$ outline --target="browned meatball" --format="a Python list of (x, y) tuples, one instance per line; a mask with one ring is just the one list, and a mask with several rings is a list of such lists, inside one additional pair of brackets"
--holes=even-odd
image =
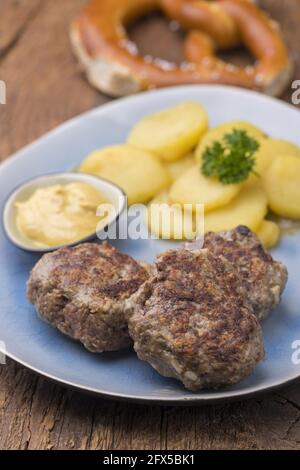
[(206, 388), (214, 388), (236, 383), (248, 376), (263, 357), (263, 349), (261, 328), (248, 302), (246, 294), (231, 264), (226, 259), (214, 255), (207, 250), (191, 251), (183, 249), (169, 251), (159, 256), (151, 277), (127, 303), (128, 307), (127, 312), (129, 323), (129, 331), (134, 341), (134, 347), (140, 359), (148, 362), (162, 375), (179, 379), (189, 390), (196, 391)]
[(288, 274), (286, 267), (281, 263), (273, 259), (271, 255), (267, 252), (255, 234), (248, 228), (244, 226), (240, 226), (231, 231), (216, 233), (209, 233), (205, 235), (204, 248), (208, 249), (215, 255), (222, 255), (234, 266), (241, 281), (247, 292), (249, 301), (253, 307), (255, 314), (259, 320), (264, 320), (271, 310), (279, 304), (281, 296), (287, 282)]
[(128, 347), (131, 343), (124, 314), (125, 301), (135, 292), (148, 277), (147, 269), (127, 255), (123, 254), (108, 244), (87, 243), (71, 248), (65, 248), (43, 256), (33, 269), (28, 282), (28, 298), (35, 306), (40, 317), (70, 337), (83, 343), (86, 348), (93, 352), (112, 351)]

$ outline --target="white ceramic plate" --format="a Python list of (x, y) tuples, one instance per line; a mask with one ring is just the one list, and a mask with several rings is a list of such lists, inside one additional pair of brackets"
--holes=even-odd
[[(8, 242), (1, 228), (0, 235), (0, 335), (1, 347), (9, 356), (33, 370), (60, 383), (103, 396), (127, 400), (178, 404), (205, 403), (238, 399), (275, 388), (294, 380), (300, 376), (300, 368), (296, 359), (295, 341), (300, 340), (300, 300), (299, 277), (300, 233), (285, 237), (273, 254), (287, 265), (289, 272), (289, 282), (280, 306), (263, 325), (265, 341), (266, 359), (259, 365), (251, 376), (237, 385), (216, 391), (204, 391), (196, 394), (186, 391), (177, 381), (161, 377), (147, 364), (138, 360), (132, 351), (98, 355), (89, 353), (80, 345), (68, 339), (38, 319), (32, 306), (28, 304), (25, 294), (25, 284), (30, 271), (40, 255), (23, 252)], [(221, 86), (188, 86), (148, 92), (108, 104), (71, 120), (19, 152), (0, 166), (1, 208), (12, 189), (31, 178), (53, 172), (69, 171), (81, 162), (89, 152), (107, 145), (124, 142), (131, 127), (143, 116), (185, 100), (195, 100), (203, 104), (208, 111), (211, 126), (230, 120), (247, 120), (262, 128), (268, 134), (290, 140), (300, 145), (300, 114), (298, 110), (277, 100), (252, 92)], [(170, 243), (152, 240), (146, 241), (123, 241), (114, 242), (121, 250), (146, 261), (152, 261), (156, 254), (169, 247)]]

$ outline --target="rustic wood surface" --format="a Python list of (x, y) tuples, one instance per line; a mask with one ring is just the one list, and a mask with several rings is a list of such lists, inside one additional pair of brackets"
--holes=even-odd
[[(291, 386), (272, 394), (240, 403), (196, 408), (151, 407), (110, 402), (65, 389), (37, 376), (9, 359), (6, 365), (0, 367), (0, 449), (217, 449), (300, 449), (300, 384)], [(80, 72), (69, 46), (68, 29), (71, 19), (86, 0), (0, 0), (0, 78), (7, 83), (7, 104), (0, 107), (0, 159), (7, 158), (10, 154), (67, 119), (108, 100), (89, 86)], [(180, 38), (167, 30), (165, 21), (156, 16), (132, 28), (130, 34), (138, 43), (142, 51), (178, 61), (181, 57)], [(297, 62), (295, 78), (300, 79), (300, 32), (299, 28), (300, 10), (300, 0), (263, 0), (263, 4), (270, 13), (281, 22), (290, 48)], [(285, 99), (290, 102), (291, 90), (287, 90)]]

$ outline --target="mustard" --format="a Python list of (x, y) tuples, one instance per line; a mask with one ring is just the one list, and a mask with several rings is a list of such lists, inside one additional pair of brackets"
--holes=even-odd
[(17, 218), (16, 222), (19, 230), (26, 238), (31, 240), (36, 246), (45, 247), (54, 247), (78, 241), (96, 232), (96, 228), (101, 218), (96, 213), (98, 206), (102, 204), (109, 204), (110, 202), (99, 190), (88, 184), (79, 182), (76, 182), (64, 185), (59, 184), (47, 187), (37, 189), (27, 201), (16, 203), (17, 211)]

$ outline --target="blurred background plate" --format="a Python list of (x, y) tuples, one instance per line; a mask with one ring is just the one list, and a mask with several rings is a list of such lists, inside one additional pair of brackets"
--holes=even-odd
[[(95, 355), (84, 350), (82, 346), (61, 335), (54, 329), (40, 321), (26, 299), (25, 286), (30, 270), (38, 259), (38, 255), (23, 252), (8, 243), (1, 226), (0, 233), (0, 335), (1, 347), (6, 349), (7, 355), (38, 373), (64, 384), (104, 396), (127, 400), (167, 403), (203, 403), (239, 399), (283, 385), (300, 377), (300, 367), (292, 359), (294, 342), (300, 339), (300, 300), (299, 277), (300, 233), (284, 237), (272, 254), (287, 265), (289, 272), (289, 282), (280, 306), (263, 325), (266, 351), (266, 358), (248, 379), (235, 386), (213, 391), (194, 394), (185, 390), (177, 381), (160, 377), (150, 366), (138, 360), (132, 351)], [(53, 172), (67, 171), (79, 164), (88, 153), (103, 146), (123, 142), (134, 123), (143, 116), (185, 100), (195, 100), (201, 102), (208, 111), (212, 127), (227, 120), (248, 120), (271, 135), (290, 140), (300, 145), (300, 114), (298, 110), (277, 100), (252, 92), (221, 86), (186, 86), (145, 93), (111, 103), (71, 120), (19, 152), (0, 166), (1, 210), (9, 193), (20, 184), (33, 177)], [(169, 247), (170, 243), (153, 240), (129, 241), (122, 240), (113, 242), (121, 250), (146, 261), (152, 261), (156, 254)]]

